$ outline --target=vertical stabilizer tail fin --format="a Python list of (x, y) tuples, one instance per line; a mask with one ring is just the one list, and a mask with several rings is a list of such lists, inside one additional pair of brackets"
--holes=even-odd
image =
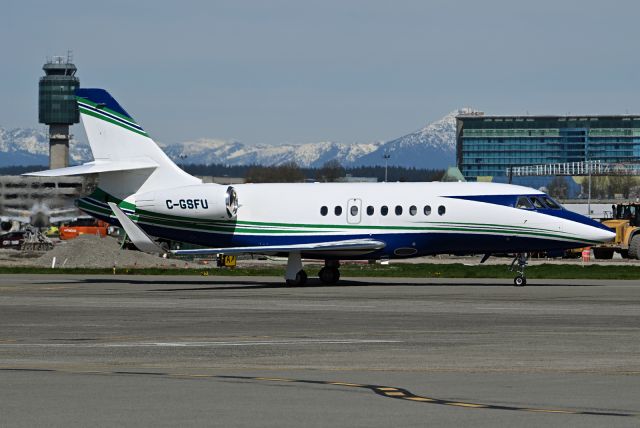
[(100, 188), (114, 195), (127, 196), (134, 193), (158, 190), (168, 187), (182, 186), (201, 183), (200, 180), (182, 171), (161, 149), (148, 135), (145, 131), (121, 105), (105, 89), (89, 89), (81, 88), (76, 91), (76, 97), (81, 118), (95, 161), (120, 162), (152, 162), (158, 165), (155, 169), (142, 171), (121, 171), (100, 173)]

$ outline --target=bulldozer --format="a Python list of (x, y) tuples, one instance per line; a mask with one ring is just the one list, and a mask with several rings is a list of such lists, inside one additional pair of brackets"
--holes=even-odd
[(593, 247), (593, 254), (596, 259), (612, 259), (614, 252), (619, 252), (623, 258), (640, 259), (640, 202), (629, 202), (612, 205), (612, 217), (600, 220), (604, 225), (616, 231), (616, 236), (614, 241)]

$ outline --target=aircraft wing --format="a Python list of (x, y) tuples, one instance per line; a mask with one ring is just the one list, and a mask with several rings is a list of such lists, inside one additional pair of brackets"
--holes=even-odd
[[(384, 248), (386, 244), (380, 240), (366, 239), (355, 239), (331, 241), (313, 243), (267, 246), (256, 246), (238, 247), (173, 250), (172, 253), (178, 255), (246, 254), (272, 254), (296, 252), (307, 254), (341, 255), (357, 255), (366, 254)], [(132, 243), (141, 251), (156, 254), (164, 252), (162, 248), (157, 244), (113, 202), (109, 202), (108, 204), (120, 222)]]
[(53, 217), (49, 217), (49, 223), (52, 224), (58, 223), (69, 222), (77, 218), (77, 216), (51, 216)]
[(30, 211), (21, 209), (11, 208), (4, 208), (4, 211), (14, 216), (24, 217), (28, 217), (30, 215)]
[(266, 246), (240, 247), (216, 248), (191, 249), (183, 250), (173, 250), (172, 253), (178, 255), (184, 255), (241, 254), (270, 254), (294, 252), (325, 254), (337, 254), (348, 253), (363, 254), (384, 248), (386, 244), (381, 241), (370, 239), (351, 239), (347, 240), (330, 241), (315, 243)]
[(73, 214), (77, 212), (77, 208), (73, 207), (68, 207), (70, 208), (50, 209), (48, 213), (51, 216), (59, 216), (69, 214)]
[(140, 228), (113, 202), (108, 202), (108, 204), (121, 224), (132, 243), (141, 251), (153, 254), (161, 254), (165, 251), (157, 244)]
[(29, 223), (30, 221), (30, 217), (8, 215), (10, 216), (2, 216), (0, 217), (0, 221), (5, 222), (9, 222), (16, 221), (20, 223)]

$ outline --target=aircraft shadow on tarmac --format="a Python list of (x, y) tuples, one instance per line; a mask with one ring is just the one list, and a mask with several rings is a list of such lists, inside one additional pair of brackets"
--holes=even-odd
[[(80, 282), (90, 284), (120, 284), (143, 285), (173, 285), (177, 288), (162, 288), (146, 290), (152, 292), (212, 291), (219, 291), (244, 289), (248, 290), (257, 289), (283, 289), (326, 288), (399, 286), (422, 287), (450, 287), (467, 286), (482, 287), (489, 286), (496, 287), (515, 288), (511, 283), (489, 283), (490, 279), (486, 279), (488, 282), (477, 283), (466, 281), (462, 279), (458, 282), (441, 282), (436, 279), (432, 282), (419, 282), (409, 281), (387, 283), (381, 282), (372, 283), (367, 281), (347, 280), (342, 280), (337, 284), (323, 284), (316, 278), (309, 279), (306, 285), (299, 287), (289, 287), (278, 281), (272, 282), (242, 279), (235, 279), (231, 277), (220, 277), (213, 279), (203, 279), (193, 280), (187, 277), (183, 280), (179, 279), (155, 279), (151, 277), (146, 279), (136, 278), (83, 278)], [(599, 284), (567, 283), (559, 284), (546, 281), (544, 282), (534, 282), (526, 287), (590, 287), (599, 286)], [(222, 280), (223, 284), (219, 284)]]

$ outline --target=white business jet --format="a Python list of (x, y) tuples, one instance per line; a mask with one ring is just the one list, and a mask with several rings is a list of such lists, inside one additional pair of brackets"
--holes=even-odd
[(610, 229), (591, 219), (568, 211), (547, 195), (531, 188), (493, 183), (347, 183), (247, 184), (231, 186), (205, 183), (179, 169), (108, 92), (102, 89), (78, 89), (77, 102), (94, 160), (83, 165), (28, 174), (40, 176), (55, 176), (99, 174), (99, 186), (96, 191), (78, 201), (78, 207), (92, 216), (123, 227), (135, 246), (144, 252), (163, 253), (162, 240), (171, 240), (200, 245), (199, 249), (175, 250), (174, 254), (233, 254), (248, 253), (284, 255), (288, 257), (285, 278), (287, 285), (304, 285), (307, 279), (301, 258), (325, 260), (319, 274), (321, 282), (331, 284), (339, 280), (340, 260), (381, 260), (441, 254), (484, 254), (483, 262), (493, 253), (514, 253), (518, 271), (513, 283), (518, 286), (527, 284), (524, 272), (528, 252), (569, 249), (611, 240), (615, 235)]

